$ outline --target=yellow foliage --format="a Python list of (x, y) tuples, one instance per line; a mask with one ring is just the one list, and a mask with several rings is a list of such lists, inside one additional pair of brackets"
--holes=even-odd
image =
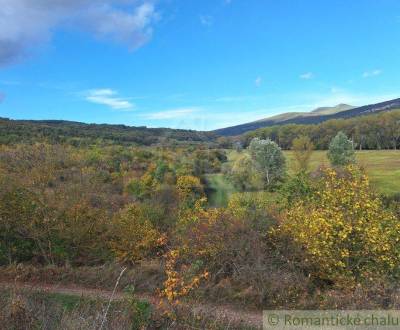
[(113, 219), (114, 233), (114, 238), (111, 243), (111, 247), (117, 258), (121, 262), (134, 263), (140, 261), (153, 254), (165, 241), (163, 237), (153, 226), (150, 221), (146, 218), (139, 205), (132, 204), (127, 207), (117, 214)]
[(224, 242), (209, 235), (213, 231), (211, 230), (226, 210), (220, 209), (204, 209), (204, 199), (200, 199), (195, 202), (195, 209), (184, 212), (184, 217), (180, 218), (178, 228), (182, 232), (178, 235), (179, 239), (175, 248), (170, 251), (166, 255), (166, 278), (162, 292), (169, 302), (176, 304), (180, 301), (178, 299), (187, 295), (194, 289), (199, 286), (202, 280), (208, 279), (209, 275), (206, 261), (211, 258), (215, 258), (218, 253), (223, 247)]
[(194, 288), (198, 287), (202, 279), (207, 279), (209, 275), (208, 271), (204, 271), (200, 274), (198, 274), (191, 276), (184, 276), (184, 271), (188, 269), (188, 265), (185, 265), (178, 270), (179, 259), (182, 249), (177, 249), (175, 250), (171, 250), (166, 256), (166, 261), (165, 272), (167, 278), (164, 283), (164, 288), (162, 291), (162, 295), (166, 297), (170, 303), (179, 304), (179, 298), (183, 297), (189, 294)]
[(339, 285), (351, 285), (360, 280), (369, 280), (391, 274), (400, 267), (400, 257), (398, 248), (400, 236), (400, 224), (393, 214), (384, 209), (379, 198), (375, 197), (369, 186), (368, 178), (355, 167), (349, 166), (342, 175), (331, 169), (325, 170), (321, 189), (309, 200), (296, 202), (287, 213), (284, 220), (279, 227), (278, 232), (288, 235), (305, 250), (307, 256), (306, 263), (312, 265), (317, 270), (315, 275), (320, 278), (334, 281)]
[(178, 191), (179, 197), (183, 200), (185, 200), (191, 197), (195, 197), (197, 195), (202, 193), (202, 186), (199, 178), (193, 176), (187, 175), (183, 176), (179, 176), (177, 180), (176, 187)]

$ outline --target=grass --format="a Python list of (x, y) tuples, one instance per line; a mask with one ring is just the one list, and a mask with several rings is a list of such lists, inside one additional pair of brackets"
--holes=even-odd
[[(371, 181), (372, 186), (379, 192), (388, 195), (400, 193), (400, 151), (390, 150), (374, 150), (370, 151), (356, 151), (356, 157), (357, 163), (364, 168)], [(329, 165), (329, 162), (326, 156), (326, 151), (315, 151), (312, 155), (310, 163), (310, 170), (316, 170), (321, 165)], [(294, 172), (294, 166), (293, 151), (284, 151), (286, 157), (288, 162), (288, 169), (290, 175)], [(233, 151), (228, 151), (228, 160), (233, 163), (240, 155), (240, 153)]]
[[(360, 151), (356, 152), (356, 159), (358, 164), (364, 168), (371, 181), (372, 186), (376, 188), (378, 192), (389, 195), (400, 193), (400, 151), (388, 150), (376, 150), (372, 151)], [(329, 165), (329, 162), (326, 156), (326, 151), (315, 151), (312, 156), (310, 164), (310, 169), (313, 170), (317, 169), (321, 165)], [(284, 151), (288, 161), (289, 173), (293, 173), (293, 167), (294, 163), (293, 156), (293, 152), (289, 151)]]
[(77, 296), (68, 294), (56, 293), (49, 293), (43, 294), (42, 292), (42, 295), (47, 296), (48, 300), (53, 303), (60, 304), (62, 308), (68, 311), (71, 311), (75, 309), (81, 303), (82, 299), (82, 297)]
[(174, 317), (170, 317), (167, 309), (160, 309), (134, 297), (114, 300), (111, 304), (106, 317), (105, 316), (108, 300), (103, 297), (90, 297), (81, 295), (56, 293), (42, 291), (38, 288), (23, 289), (16, 287), (12, 288), (0, 288), (0, 329), (6, 329), (100, 329), (104, 319), (104, 329), (116, 330), (131, 329), (201, 329), (220, 330), (229, 328), (241, 330), (256, 329), (254, 327), (243, 324), (230, 324), (228, 319), (206, 311), (199, 311), (189, 306), (181, 306), (175, 309)]
[[(93, 289), (112, 290), (121, 271), (121, 265), (115, 264), (108, 264), (100, 266), (65, 267), (49, 266), (42, 267), (31, 265), (11, 264), (11, 265), (0, 267), (0, 281), (12, 283), (15, 279), (22, 282), (67, 285), (72, 284)], [(133, 284), (137, 293), (154, 293), (162, 284), (164, 280), (164, 273), (160, 262), (156, 260), (154, 261), (146, 261), (129, 268), (124, 274), (118, 287), (123, 288)]]
[[(52, 293), (31, 289), (13, 289), (0, 289), (0, 321), (2, 329), (98, 329), (102, 320), (107, 301), (69, 294)], [(106, 321), (106, 328), (111, 329), (124, 329), (130, 326), (131, 321), (129, 315), (129, 306), (124, 305), (123, 302), (114, 302), (110, 309), (109, 316)]]

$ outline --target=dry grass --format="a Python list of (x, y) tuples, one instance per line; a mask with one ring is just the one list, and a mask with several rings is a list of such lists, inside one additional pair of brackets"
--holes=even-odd
[[(121, 271), (122, 267), (116, 264), (110, 264), (94, 267), (87, 266), (74, 268), (70, 267), (44, 266), (37, 267), (32, 265), (12, 265), (0, 267), (0, 281), (7, 282), (11, 282), (15, 281), (36, 284), (34, 283), (49, 284), (67, 285), (71, 284), (88, 288), (108, 290), (112, 290), (115, 283)], [(132, 268), (127, 269), (123, 277), (121, 278), (120, 287), (134, 286), (137, 292), (152, 293), (161, 286), (164, 280), (164, 273), (161, 264), (156, 259), (155, 261), (145, 262)]]
[[(1, 329), (33, 329), (59, 329), (67, 330), (83, 329), (94, 330), (100, 329), (108, 304), (108, 300), (101, 297), (96, 298), (66, 294), (44, 292), (36, 289), (21, 289), (16, 287), (9, 289), (0, 289), (0, 319)], [(259, 327), (250, 327), (243, 324), (229, 324), (223, 315), (210, 317), (206, 310), (198, 310), (186, 307), (181, 307), (175, 310), (173, 314), (167, 313), (133, 297), (128, 295), (123, 299), (116, 300), (111, 303), (103, 329), (117, 330), (128, 329), (209, 329), (213, 330), (226, 329), (255, 329)]]

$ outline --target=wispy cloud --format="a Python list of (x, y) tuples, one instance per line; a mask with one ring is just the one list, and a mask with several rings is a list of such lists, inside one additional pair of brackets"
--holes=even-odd
[(311, 72), (307, 72), (302, 74), (301, 73), (300, 78), (305, 80), (309, 80), (313, 78), (314, 78), (314, 74)]
[(199, 111), (199, 109), (197, 108), (181, 108), (177, 109), (169, 110), (158, 112), (152, 113), (144, 115), (143, 116), (144, 118), (152, 120), (162, 120), (171, 119), (182, 118)]
[(3, 92), (0, 91), (0, 102), (1, 104), (4, 100), (6, 96)]
[(88, 102), (104, 105), (109, 107), (115, 110), (128, 111), (132, 111), (135, 105), (127, 99), (118, 97), (118, 92), (108, 88), (106, 89), (95, 89), (91, 90), (86, 93), (85, 98)]
[(257, 87), (260, 87), (261, 86), (263, 81), (262, 76), (261, 78), (260, 76), (256, 78), (254, 84), (255, 82), (255, 86)]
[(374, 69), (376, 70), (368, 71), (364, 72), (362, 76), (363, 78), (367, 78), (381, 75), (382, 74), (382, 70), (378, 69)]
[(213, 23), (213, 17), (209, 15), (200, 15), (199, 18), (201, 24), (205, 26), (211, 26)]
[(40, 0), (0, 0), (0, 65), (6, 65), (24, 57), (28, 51), (51, 39), (52, 33), (59, 26), (78, 28), (83, 29), (102, 39), (126, 43), (132, 50), (141, 46), (151, 38), (153, 23), (159, 19), (159, 15), (155, 8), (152, 0)]

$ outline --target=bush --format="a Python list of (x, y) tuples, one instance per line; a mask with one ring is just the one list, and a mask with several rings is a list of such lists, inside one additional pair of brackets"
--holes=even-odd
[(134, 264), (147, 258), (156, 255), (158, 249), (162, 243), (162, 236), (154, 227), (141, 206), (137, 204), (131, 204), (126, 207), (117, 214), (113, 219), (113, 238), (111, 242), (111, 247), (115, 254), (117, 259), (121, 262)]
[(271, 214), (276, 208), (277, 202), (276, 200), (278, 196), (273, 193), (261, 191), (263, 192), (255, 192), (235, 193), (230, 196), (227, 211), (237, 219), (242, 219), (250, 225), (255, 225), (264, 226), (263, 230), (267, 230), (266, 226), (272, 223)]
[(344, 172), (340, 173), (331, 169), (325, 171), (318, 190), (313, 193), (309, 198), (295, 202), (280, 225), (279, 231), (288, 235), (305, 250), (306, 256), (304, 263), (314, 277), (341, 285), (353, 285), (360, 282), (371, 281), (377, 278), (397, 277), (400, 264), (400, 224), (394, 215), (384, 208), (380, 199), (374, 196), (369, 186), (368, 179), (361, 171), (354, 167), (348, 167)]
[[(279, 255), (268, 239), (267, 232), (274, 222), (267, 213), (269, 201), (260, 195), (254, 200), (248, 194), (236, 194), (231, 200), (228, 209), (206, 209), (199, 207), (192, 211), (192, 215), (175, 237), (173, 248), (166, 256), (166, 277), (163, 293), (171, 302), (175, 303), (184, 296), (189, 295), (194, 298), (204, 295), (208, 300), (213, 299), (220, 302), (226, 299), (238, 301), (259, 306), (290, 306), (306, 293), (308, 280), (290, 264)], [(248, 210), (245, 205), (249, 206)]]
[(189, 175), (184, 176), (179, 176), (177, 179), (176, 187), (181, 204), (184, 208), (187, 207), (193, 207), (197, 199), (205, 195), (204, 194), (203, 187), (201, 183), (199, 178)]

